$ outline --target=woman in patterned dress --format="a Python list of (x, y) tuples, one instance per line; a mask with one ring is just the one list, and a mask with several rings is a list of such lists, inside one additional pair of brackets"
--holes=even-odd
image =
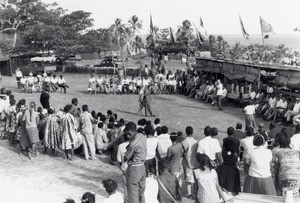
[(298, 196), (299, 195), (300, 183), (300, 161), (299, 152), (295, 150), (290, 148), (290, 135), (286, 133), (279, 133), (275, 136), (278, 137), (279, 147), (279, 148), (273, 158), (274, 169), (275, 183), (276, 188), (278, 193), (278, 195), (282, 195), (282, 188), (286, 188), (290, 189), (294, 191), (294, 196)]
[(32, 148), (32, 152), (36, 157), (38, 154), (37, 148), (37, 144), (39, 141), (38, 130), (37, 126), (38, 112), (36, 112), (36, 106), (35, 102), (31, 102), (28, 111), (27, 109), (23, 116), (23, 119), (25, 122), (26, 131), (30, 141)]
[(55, 149), (59, 147), (60, 139), (60, 133), (59, 118), (53, 113), (55, 112), (53, 108), (49, 108), (48, 111), (48, 115), (45, 119), (45, 122), (44, 137), (43, 141), (45, 149), (44, 151), (45, 155), (47, 153), (47, 149), (50, 148), (52, 149), (52, 156), (56, 155), (55, 154)]
[(220, 203), (220, 196), (221, 196), (225, 203), (225, 198), (221, 188), (219, 185), (218, 178), (216, 171), (214, 170), (209, 157), (205, 154), (201, 154), (197, 153), (197, 159), (199, 163), (200, 167), (199, 168), (194, 170), (194, 174), (196, 182), (197, 192), (197, 198), (199, 203)]
[(17, 116), (16, 107), (16, 103), (14, 99), (13, 99), (9, 102), (10, 104), (6, 112), (7, 117), (6, 124), (6, 130), (8, 134), (9, 143), (11, 146), (15, 146), (17, 141), (16, 139), (17, 129), (17, 119), (16, 114)]
[(65, 152), (65, 158), (70, 159), (68, 160), (73, 160), (74, 153), (74, 149), (77, 142), (76, 122), (74, 117), (71, 113), (70, 115), (70, 111), (72, 107), (71, 105), (68, 105), (64, 107), (64, 112), (61, 118), (61, 128), (62, 144), (62, 148)]

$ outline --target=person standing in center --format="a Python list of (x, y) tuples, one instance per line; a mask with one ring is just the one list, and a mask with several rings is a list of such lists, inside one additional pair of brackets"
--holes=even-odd
[(124, 130), (125, 134), (131, 135), (133, 138), (127, 147), (127, 150), (124, 157), (124, 161), (128, 161), (128, 167), (126, 171), (126, 182), (127, 188), (128, 202), (133, 203), (145, 203), (144, 190), (145, 192), (146, 171), (145, 164), (147, 148), (147, 143), (145, 135), (136, 132), (137, 127), (135, 123), (129, 122), (126, 126)]
[(145, 109), (145, 113), (146, 117), (148, 112), (149, 112), (151, 117), (155, 117), (152, 112), (151, 109), (150, 103), (151, 101), (151, 97), (150, 86), (146, 86), (144, 91), (144, 95)]
[[(95, 144), (94, 140), (92, 123), (94, 120), (92, 116), (88, 111), (88, 107), (87, 105), (83, 105), (82, 108), (83, 113), (80, 116), (80, 126), (81, 132), (83, 136), (83, 142), (85, 158), (87, 160), (90, 158), (92, 161), (95, 157)], [(90, 153), (90, 157), (89, 155)]]
[(50, 108), (50, 104), (49, 102), (50, 98), (50, 94), (48, 93), (48, 89), (46, 86), (42, 92), (40, 96), (40, 102), (43, 108), (48, 110)]
[(222, 103), (223, 89), (223, 85), (219, 79), (218, 78), (216, 86), (217, 88), (217, 100), (220, 112), (221, 110), (222, 112)]

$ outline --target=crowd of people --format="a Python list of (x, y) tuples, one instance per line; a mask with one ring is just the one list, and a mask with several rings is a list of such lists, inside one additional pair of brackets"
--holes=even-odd
[[(51, 156), (57, 156), (62, 149), (64, 159), (72, 161), (75, 153), (87, 160), (95, 160), (97, 154), (109, 155), (110, 163), (118, 166), (124, 177), (124, 195), (117, 191), (117, 183), (112, 179), (106, 179), (103, 184), (109, 196), (104, 202), (179, 202), (183, 196), (201, 202), (215, 202), (226, 201), (240, 192), (271, 195), (282, 195), (283, 188), (292, 190), (295, 196), (299, 196), (300, 182), (300, 124), (294, 129), (286, 127), (279, 131), (275, 123), (271, 123), (269, 133), (261, 122), (258, 126), (258, 130), (249, 124), (245, 125), (245, 133), (241, 123), (237, 124), (236, 129), (230, 126), (227, 130), (228, 137), (219, 142), (218, 137), (218, 128), (209, 126), (204, 127), (204, 138), (197, 140), (192, 126), (187, 126), (184, 132), (169, 132), (168, 127), (161, 124), (159, 117), (152, 122), (143, 118), (136, 123), (119, 118), (117, 114), (109, 110), (105, 113), (90, 110), (88, 105), (84, 104), (79, 108), (78, 98), (73, 98), (70, 104), (57, 111), (51, 107), (47, 108), (39, 107), (32, 101), (28, 105), (24, 99), (16, 102), (13, 95), (9, 94), (6, 99), (1, 101), (1, 124), (0, 133), (2, 139), (8, 139), (9, 144), (15, 147), (19, 146), (21, 153), (33, 160), (40, 152), (38, 146), (43, 145), (42, 153), (47, 154), (49, 149)], [(93, 202), (93, 200), (85, 200), (91, 198), (94, 194), (88, 193), (88, 197), (83, 197), (82, 202)], [(187, 195), (182, 195), (183, 187), (186, 187)], [(242, 174), (245, 178), (245, 182), (241, 183)]]

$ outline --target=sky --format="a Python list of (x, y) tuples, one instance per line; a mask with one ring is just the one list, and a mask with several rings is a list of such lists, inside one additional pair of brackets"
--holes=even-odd
[(293, 29), (300, 26), (300, 0), (184, 0), (180, 1), (176, 0), (84, 0), (41, 0), (46, 3), (58, 2), (59, 6), (65, 9), (69, 12), (77, 10), (83, 10), (91, 13), (94, 20), (94, 28), (107, 28), (112, 24), (116, 18), (121, 18), (123, 23), (127, 22), (131, 15), (136, 15), (143, 21), (143, 28), (139, 33), (144, 34), (149, 33), (150, 17), (150, 11), (152, 15), (153, 24), (161, 28), (170, 28), (177, 30), (178, 26), (186, 19), (198, 25), (201, 16), (205, 29), (210, 34), (219, 34), (223, 35), (236, 34), (241, 34), (241, 30), (239, 22), (239, 15), (241, 16), (246, 30), (249, 34), (261, 34), (260, 27), (259, 18), (260, 14), (266, 21), (272, 25), (273, 29), (276, 34), (296, 34)]

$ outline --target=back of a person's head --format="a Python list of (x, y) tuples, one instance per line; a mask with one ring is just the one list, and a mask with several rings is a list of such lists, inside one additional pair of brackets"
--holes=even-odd
[(196, 158), (199, 164), (199, 168), (203, 171), (204, 171), (206, 166), (207, 167), (210, 169), (214, 168), (213, 167), (211, 163), (211, 161), (209, 157), (205, 154), (203, 154), (197, 153)]
[(78, 99), (77, 98), (73, 98), (71, 101), (72, 104), (77, 104), (78, 103)]
[(81, 202), (84, 203), (95, 203), (95, 195), (90, 192), (85, 192), (87, 193), (84, 193), (81, 199)]
[(237, 123), (236, 125), (236, 129), (239, 130), (241, 130), (243, 126), (241, 123)]
[(300, 133), (300, 124), (297, 124), (295, 128), (295, 133)]
[(290, 140), (290, 135), (286, 133), (279, 133), (278, 138), (278, 143), (281, 148), (287, 148), (290, 146), (291, 138)]
[(160, 118), (156, 118), (154, 121), (155, 126), (156, 125), (160, 124)]
[(72, 199), (66, 199), (66, 201), (62, 203), (74, 203), (76, 202)]
[(115, 122), (115, 118), (114, 117), (110, 117), (109, 120), (110, 123), (114, 123)]
[(147, 125), (144, 127), (144, 131), (146, 135), (153, 135), (154, 131), (153, 127), (151, 125)]
[(110, 116), (114, 113), (110, 110), (107, 110), (107, 115), (111, 115)]
[(177, 142), (178, 138), (178, 136), (176, 132), (173, 132), (170, 134), (170, 138), (172, 142)]
[(98, 128), (101, 128), (102, 129), (104, 124), (102, 123), (104, 122), (100, 122), (97, 124)]
[(233, 127), (229, 127), (227, 130), (228, 137), (229, 136), (235, 135), (234, 134), (235, 131)]
[(145, 126), (146, 125), (146, 121), (148, 121), (144, 118), (142, 119), (141, 120), (141, 126)]
[(146, 126), (152, 126), (152, 122), (149, 120), (147, 121), (146, 122)]
[(137, 123), (137, 125), (142, 126), (143, 126), (142, 123), (143, 123), (142, 119), (139, 119)]
[(210, 126), (206, 126), (204, 129), (204, 134), (207, 138), (207, 136), (211, 136), (211, 127)]
[(258, 133), (254, 136), (253, 141), (253, 145), (259, 147), (257, 146), (261, 146), (265, 144), (265, 140), (264, 136)]
[(187, 135), (189, 136), (193, 135), (193, 127), (189, 126), (187, 126), (185, 130)]
[(109, 178), (102, 181), (102, 182), (105, 189), (108, 194), (110, 195), (114, 193), (115, 193), (116, 190), (118, 186), (117, 182), (116, 182), (113, 180)]
[(253, 136), (254, 135), (254, 131), (253, 127), (249, 126), (247, 126), (246, 129), (246, 136)]
[(83, 105), (82, 108), (83, 113), (84, 112), (88, 111), (88, 105)]
[(164, 170), (168, 170), (170, 166), (170, 163), (168, 159), (164, 158), (161, 160), (161, 165)]
[(214, 126), (211, 130), (211, 136), (214, 137), (218, 135), (218, 129), (215, 127)]
[(161, 133), (163, 134), (167, 134), (168, 132), (168, 127), (167, 126), (163, 126), (162, 128), (161, 126)]
[(156, 130), (157, 136), (158, 136), (162, 134), (161, 127), (156, 127), (155, 132)]
[(105, 122), (106, 120), (106, 116), (102, 114), (100, 117), (100, 121)]

